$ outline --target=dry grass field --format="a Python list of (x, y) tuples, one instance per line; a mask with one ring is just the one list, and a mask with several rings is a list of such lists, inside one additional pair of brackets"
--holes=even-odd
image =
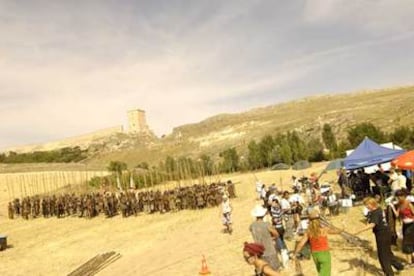
[[(52, 219), (40, 218), (28, 221), (20, 219), (8, 220), (6, 206), (8, 194), (4, 186), (0, 186), (0, 233), (8, 235), (8, 242), (12, 247), (0, 253), (0, 275), (66, 275), (97, 254), (113, 251), (119, 252), (123, 257), (103, 270), (97, 275), (160, 275), (195, 276), (200, 271), (202, 255), (205, 255), (211, 275), (252, 275), (252, 268), (244, 262), (241, 251), (243, 242), (252, 240), (248, 228), (253, 219), (250, 215), (250, 211), (256, 205), (254, 186), (256, 176), (267, 184), (276, 183), (287, 188), (291, 174), (299, 176), (303, 174), (307, 175), (312, 171), (320, 172), (326, 164), (317, 164), (305, 171), (265, 171), (254, 174), (250, 173), (220, 176), (222, 180), (232, 179), (236, 184), (237, 199), (232, 200), (233, 207), (234, 233), (230, 235), (221, 233), (222, 228), (218, 208), (195, 211), (182, 211), (177, 213), (142, 215), (137, 217), (105, 219), (103, 216), (89, 220), (76, 218)], [(333, 275), (378, 275), (379, 265), (376, 257), (368, 256), (359, 250), (351, 249), (340, 236), (330, 238), (333, 258)], [(347, 230), (353, 232), (363, 226), (361, 207), (353, 207), (349, 214), (333, 218), (332, 222), (339, 225), (345, 220)], [(302, 265), (305, 275), (317, 275), (312, 261), (303, 261)], [(281, 275), (294, 275), (293, 264), (283, 271)], [(366, 232), (360, 236), (369, 240), (375, 247), (372, 233)], [(327, 181), (336, 179), (333, 172), (321, 178)], [(413, 275), (408, 270), (400, 275)], [(292, 243), (287, 244), (292, 248)]]

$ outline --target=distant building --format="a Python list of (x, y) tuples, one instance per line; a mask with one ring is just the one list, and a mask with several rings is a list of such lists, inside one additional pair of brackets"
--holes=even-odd
[(145, 111), (140, 109), (134, 109), (136, 110), (132, 110), (128, 111), (128, 133), (144, 133), (150, 131), (146, 122)]

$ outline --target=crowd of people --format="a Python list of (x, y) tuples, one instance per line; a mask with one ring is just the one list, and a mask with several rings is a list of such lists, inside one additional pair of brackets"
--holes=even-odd
[(342, 190), (342, 195), (351, 192), (356, 195), (357, 199), (362, 199), (367, 196), (373, 196), (377, 195), (385, 198), (391, 195), (394, 195), (396, 191), (403, 189), (407, 190), (409, 193), (412, 190), (411, 175), (409, 171), (404, 171), (397, 169), (391, 168), (389, 172), (385, 172), (381, 165), (378, 165), (378, 169), (374, 172), (370, 174), (366, 173), (364, 169), (360, 169), (355, 171), (346, 171), (345, 169), (341, 169), (338, 174), (339, 174), (338, 184), (339, 184)]
[[(361, 170), (354, 172), (347, 172), (343, 169), (338, 171), (338, 182), (341, 191), (335, 194), (329, 185), (319, 185), (317, 174), (312, 174), (309, 178), (303, 177), (299, 179), (292, 176), (292, 191), (279, 191), (274, 183), (268, 187), (259, 181), (256, 184), (257, 199), (263, 200), (263, 204), (257, 205), (252, 212), (252, 216), (256, 218), (249, 228), (254, 242), (244, 244), (243, 255), (248, 264), (255, 266), (255, 275), (280, 275), (279, 271), (285, 267), (290, 260), (306, 256), (313, 259), (318, 275), (331, 275), (331, 257), (327, 238), (331, 234), (339, 234), (345, 229), (331, 228), (321, 223), (321, 219), (327, 215), (336, 216), (341, 210), (346, 214), (353, 201), (361, 199), (365, 207), (366, 226), (353, 234), (355, 236), (366, 230), (372, 230), (376, 238), (378, 259), (384, 274), (388, 276), (394, 275), (393, 267), (398, 271), (408, 268), (414, 267), (414, 196), (410, 196), (411, 188), (411, 181), (405, 172), (392, 169), (386, 174), (379, 165), (379, 170), (370, 175)], [(391, 249), (391, 245), (396, 245), (398, 233), (397, 220), (401, 220), (402, 246), (401, 250), (407, 257), (406, 263), (402, 262), (395, 257)], [(296, 246), (289, 251), (285, 241), (296, 237)], [(384, 210), (380, 206), (385, 206)]]
[(108, 218), (120, 214), (124, 217), (137, 215), (141, 213), (172, 212), (188, 209), (200, 209), (218, 206), (222, 203), (223, 195), (233, 198), (236, 196), (234, 183), (229, 180), (227, 183), (198, 184), (162, 191), (158, 190), (140, 191), (131, 189), (127, 191), (115, 192), (106, 191), (77, 194), (75, 193), (38, 195), (25, 197), (21, 199), (17, 198), (8, 203), (8, 215), (9, 219), (14, 219), (20, 217), (26, 220), (41, 217), (47, 218), (54, 217), (60, 218), (73, 216), (79, 217), (92, 218), (103, 214)]
[[(299, 179), (293, 176), (292, 179), (291, 191), (285, 190), (279, 190), (274, 183), (268, 187), (259, 181), (256, 182), (256, 189), (257, 197), (263, 204), (257, 205), (252, 211), (252, 216), (256, 218), (249, 228), (255, 243), (246, 243), (243, 252), (247, 262), (255, 266), (256, 275), (279, 275), (277, 271), (287, 266), (290, 258), (286, 240), (292, 240), (298, 235), (306, 235), (305, 229), (303, 223), (303, 219), (307, 217), (307, 211), (310, 210), (317, 212), (328, 210), (330, 215), (337, 215), (337, 207), (333, 208), (327, 208), (330, 206), (338, 206), (338, 201), (331, 188), (327, 186), (319, 185), (317, 174), (312, 174), (309, 178), (305, 177)], [(266, 221), (265, 216), (269, 216), (270, 221)], [(330, 201), (335, 204), (329, 204)]]

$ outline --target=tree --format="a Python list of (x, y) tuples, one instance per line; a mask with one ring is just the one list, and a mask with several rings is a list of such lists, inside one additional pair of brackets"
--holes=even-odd
[(335, 153), (337, 150), (337, 143), (336, 138), (334, 134), (330, 125), (328, 124), (324, 124), (322, 134), (322, 138), (326, 148), (332, 153)]
[(137, 166), (136, 164), (136, 168), (139, 168), (147, 170), (149, 169), (149, 164), (146, 162), (140, 162)]
[(352, 149), (351, 148), (351, 146), (349, 142), (345, 140), (343, 141), (342, 141), (338, 144), (338, 148), (337, 153), (335, 157), (338, 158), (345, 158), (346, 156), (346, 150)]
[(253, 140), (249, 143), (248, 148), (248, 156), (247, 158), (249, 166), (250, 169), (254, 170), (258, 169), (262, 167), (260, 152), (260, 148), (258, 144), (257, 144), (255, 140)]
[(99, 187), (101, 185), (102, 179), (101, 177), (95, 176), (91, 178), (88, 182), (90, 186), (95, 187)]
[(324, 152), (324, 146), (320, 140), (315, 138), (308, 141), (307, 145), (309, 152), (309, 161), (314, 162), (319, 162), (324, 160), (325, 159)]
[(212, 175), (213, 173), (213, 165), (214, 165), (212, 160), (211, 157), (205, 154), (202, 154), (200, 157), (201, 164), (202, 168), (202, 171), (204, 175)]
[(390, 134), (390, 138), (392, 142), (396, 144), (405, 148), (413, 148), (414, 145), (411, 143), (411, 139), (410, 138), (414, 132), (414, 129), (410, 129), (409, 127), (403, 126), (398, 128), (397, 128)]
[(171, 179), (172, 180), (176, 180), (178, 179), (178, 175), (177, 164), (174, 158), (170, 156), (167, 156), (165, 162), (165, 166), (167, 173)]
[(309, 156), (309, 153), (305, 143), (300, 137), (298, 133), (295, 131), (291, 132), (287, 132), (287, 141), (291, 151), (292, 161), (295, 162), (301, 160), (308, 160)]
[(220, 168), (221, 166), (222, 171), (229, 173), (230, 172), (234, 172), (239, 170), (239, 165), (240, 159), (236, 149), (234, 147), (223, 151), (218, 155), (222, 158), (223, 158), (223, 163), (222, 161)]
[[(123, 162), (119, 161), (110, 161), (110, 163), (107, 168), (111, 172), (117, 177), (117, 182), (122, 179), (122, 171), (123, 171), (127, 169), (127, 164)], [(117, 183), (120, 184), (122, 187), (122, 183)], [(121, 187), (117, 187), (119, 188)]]
[(107, 168), (108, 170), (109, 171), (117, 174), (120, 175), (123, 173), (121, 172), (127, 169), (127, 164), (125, 162), (117, 161), (110, 161), (110, 163)]
[(259, 144), (260, 160), (261, 165), (265, 167), (269, 167), (274, 164), (273, 163), (275, 160), (275, 156), (273, 156), (273, 151), (275, 144), (274, 140), (271, 135), (266, 135), (268, 136), (263, 137), (260, 142)]
[(365, 122), (356, 125), (348, 130), (348, 140), (350, 144), (350, 146), (354, 148), (358, 146), (363, 140), (366, 136), (378, 143), (382, 143), (386, 142), (387, 138), (386, 134), (377, 127), (371, 123), (367, 122)]
[(10, 152), (7, 156), (5, 154), (0, 162), (9, 163), (38, 163), (63, 162), (67, 163), (70, 162), (77, 162), (82, 160), (87, 157), (86, 150), (81, 150), (80, 147), (74, 147), (72, 148), (68, 147), (50, 151), (36, 151), (29, 153), (21, 153), (19, 154), (14, 152)]
[(290, 165), (292, 164), (292, 152), (288, 142), (285, 138), (284, 140), (281, 141), (281, 144), (279, 150), (279, 156), (282, 162), (287, 164)]

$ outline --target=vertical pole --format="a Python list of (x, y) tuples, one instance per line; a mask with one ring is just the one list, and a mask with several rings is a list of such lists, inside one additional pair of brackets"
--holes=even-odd
[[(40, 182), (41, 180), (44, 184), (45, 185), (49, 183), (47, 182), (43, 172), (39, 172), (38, 176), (37, 174), (36, 176), (37, 180), (38, 178)], [(52, 189), (48, 189), (49, 191)], [(39, 175), (40, 174), (42, 175)]]
[(153, 176), (151, 168), (150, 170), (150, 176), (151, 188), (153, 188)]
[(45, 182), (40, 180), (38, 176), (39, 175), (34, 175), (36, 182), (37, 183), (41, 182), (42, 184), (43, 190), (43, 194), (47, 194), (48, 192), (47, 187)]
[(147, 171), (145, 171), (143, 175), (144, 179), (144, 186), (146, 190), (147, 188), (147, 178), (146, 177)]
[(28, 175), (29, 181), (34, 188), (35, 194), (37, 195), (41, 194), (39, 192), (37, 183), (36, 183), (34, 178), (33, 177), (33, 173), (29, 173)]
[(38, 195), (40, 194), (38, 188), (38, 186), (37, 186), (35, 181), (34, 180), (32, 173), (31, 173), (28, 175), (29, 181), (32, 185), (34, 188), (35, 194)]
[(10, 177), (11, 179), (10, 175), (7, 175), (7, 178), (9, 181), (10, 184), (11, 182), (12, 196), (14, 200), (16, 196), (15, 192), (15, 188), (16, 182), (12, 181), (10, 181)]
[[(181, 180), (184, 179), (183, 171), (181, 170), (183, 170), (181, 162), (178, 162), (178, 172), (179, 186), (181, 186)], [(185, 181), (183, 181), (183, 185), (185, 186)]]
[(9, 199), (9, 203), (11, 200), (11, 191), (9, 185), (8, 178), (7, 180), (7, 175), (4, 175), (4, 179), (7, 186), (8, 193)]
[(27, 173), (22, 173), (22, 179), (25, 186), (26, 187), (27, 185), (28, 195), (31, 196), (33, 195), (33, 191), (32, 187), (28, 181), (27, 180)]
[(192, 179), (191, 169), (190, 167), (187, 159), (184, 159), (184, 166), (186, 178), (188, 178), (188, 182), (190, 186), (191, 185), (194, 184)]
[(23, 180), (22, 181), (22, 176), (20, 173), (18, 177), (19, 178), (19, 182), (20, 182), (22, 187), (23, 197), (26, 197), (27, 196), (26, 185), (25, 187)]

